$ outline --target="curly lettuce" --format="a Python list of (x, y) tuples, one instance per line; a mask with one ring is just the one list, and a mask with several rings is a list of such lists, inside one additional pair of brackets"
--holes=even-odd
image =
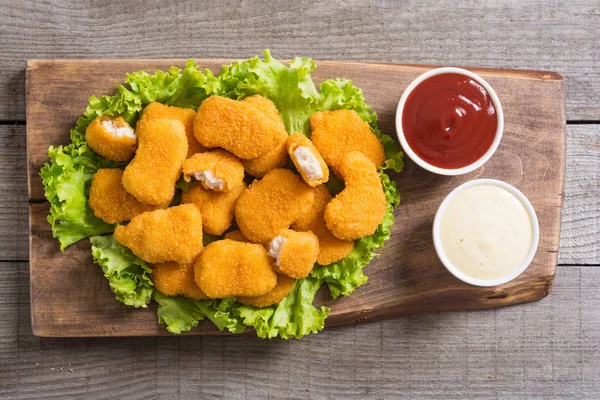
[[(184, 69), (173, 67), (166, 71), (157, 71), (153, 74), (141, 71), (128, 74), (113, 96), (91, 97), (84, 113), (70, 133), (72, 143), (68, 146), (49, 149), (50, 161), (41, 170), (46, 196), (51, 205), (49, 221), (62, 249), (91, 235), (93, 258), (102, 268), (117, 299), (128, 305), (144, 308), (152, 298), (158, 303), (158, 321), (173, 333), (187, 332), (203, 320), (209, 320), (220, 329), (238, 333), (251, 326), (261, 338), (298, 338), (321, 330), (330, 311), (327, 307), (315, 307), (313, 303), (317, 291), (326, 283), (333, 298), (348, 295), (368, 280), (362, 269), (373, 259), (389, 237), (394, 218), (393, 211), (400, 201), (395, 182), (388, 176), (387, 171), (401, 172), (403, 166), (402, 153), (390, 136), (382, 133), (377, 126), (377, 116), (365, 102), (362, 90), (347, 79), (328, 79), (316, 88), (310, 75), (317, 65), (311, 58), (296, 58), (287, 66), (275, 59), (265, 50), (263, 60), (257, 57), (223, 66), (219, 76), (208, 70), (201, 71), (193, 60), (188, 61)], [(297, 280), (291, 292), (278, 304), (263, 308), (242, 305), (233, 299), (194, 300), (178, 296), (167, 296), (154, 290), (148, 265), (116, 242), (112, 236), (99, 236), (113, 231), (114, 227), (96, 218), (87, 203), (91, 178), (97, 169), (118, 166), (90, 150), (85, 143), (85, 130), (93, 119), (102, 115), (121, 116), (133, 126), (145, 104), (155, 101), (170, 105), (196, 109), (203, 100), (214, 94), (239, 99), (258, 93), (272, 100), (280, 111), (288, 132), (300, 132), (310, 137), (310, 116), (319, 110), (352, 109), (368, 124), (383, 144), (386, 160), (379, 172), (386, 197), (387, 207), (384, 220), (373, 235), (357, 240), (353, 251), (343, 260), (326, 266), (316, 265), (308, 278)], [(328, 185), (333, 195), (343, 189), (343, 182), (333, 176)], [(188, 189), (181, 182), (176, 186), (182, 190)], [(219, 239), (207, 235), (206, 242)]]

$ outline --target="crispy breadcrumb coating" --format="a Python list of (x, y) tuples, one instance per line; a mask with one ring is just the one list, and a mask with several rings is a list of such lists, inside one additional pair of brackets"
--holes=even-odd
[(376, 167), (383, 165), (385, 157), (383, 145), (372, 131), (368, 123), (362, 120), (354, 110), (338, 109), (340, 110), (316, 112), (310, 118), (312, 132), (311, 137), (313, 143), (325, 161), (334, 171), (338, 175), (339, 166), (344, 155), (353, 151), (360, 151), (369, 158)]
[(208, 298), (204, 292), (198, 287), (194, 279), (194, 263), (185, 264), (181, 264), (174, 262), (165, 262), (152, 265), (152, 271), (151, 278), (157, 290), (167, 296), (176, 296), (181, 295), (193, 299), (199, 300)]
[(157, 102), (151, 102), (142, 110), (142, 114), (137, 124), (138, 128), (146, 122), (149, 121), (159, 119), (174, 119), (178, 120), (184, 124), (188, 143), (187, 159), (195, 154), (206, 151), (206, 148), (203, 146), (195, 139), (193, 131), (193, 123), (196, 112), (192, 109), (165, 105)]
[(231, 225), (234, 214), (234, 208), (237, 201), (246, 188), (246, 183), (242, 183), (227, 192), (218, 192), (206, 189), (198, 182), (193, 182), (190, 186), (187, 192), (183, 192), (181, 198), (181, 204), (192, 203), (200, 210), (204, 231), (212, 235), (222, 235)]
[(167, 261), (175, 261), (182, 264), (192, 263), (195, 258), (203, 249), (202, 236), (202, 217), (197, 207), (191, 204), (186, 204), (162, 210), (150, 211), (135, 216), (128, 225), (118, 225), (114, 232), (115, 240), (130, 249), (137, 256), (149, 263), (161, 263)]
[(120, 162), (130, 160), (134, 155), (137, 145), (137, 139), (133, 130), (129, 125), (122, 117), (112, 118), (108, 116), (101, 116), (93, 120), (88, 126), (86, 130), (85, 138), (89, 147), (97, 153), (113, 161)]
[(236, 204), (235, 209), (236, 221), (241, 232), (251, 241), (255, 243), (268, 244), (281, 230), (286, 229), (311, 206), (314, 200), (313, 190), (295, 174), (291, 171), (286, 169), (276, 169), (271, 171), (261, 180), (254, 181), (246, 191), (241, 195)]
[(373, 234), (378, 226), (384, 219), (386, 208), (386, 199), (376, 167), (365, 155), (359, 152), (351, 152), (344, 156), (339, 166), (339, 172), (344, 181), (346, 186), (326, 207), (324, 216), (327, 226), (337, 238), (348, 240), (353, 240)]
[(175, 192), (175, 184), (181, 173), (183, 163), (187, 153), (187, 142), (184, 125), (179, 121), (171, 119), (159, 119), (146, 122), (138, 129), (139, 137), (138, 149), (134, 158), (125, 169), (122, 182), (126, 190), (143, 203), (157, 205), (168, 203), (172, 200)]
[(269, 255), (275, 258), (274, 268), (277, 272), (296, 279), (304, 278), (309, 274), (317, 260), (317, 256), (319, 252), (319, 242), (317, 236), (310, 231), (304, 232), (297, 232), (291, 229), (287, 229), (280, 232), (271, 242), (269, 246)]
[(269, 306), (280, 302), (290, 293), (293, 288), (296, 279), (294, 279), (282, 274), (277, 274), (277, 284), (271, 291), (261, 296), (253, 297), (237, 297), (237, 301), (243, 304), (250, 305), (260, 308)]
[(213, 242), (206, 247), (196, 262), (194, 269), (196, 282), (200, 288), (210, 298), (224, 298), (242, 296), (254, 297), (263, 295), (271, 291), (276, 286), (277, 278), (272, 268), (268, 254), (263, 246), (256, 244), (239, 242), (225, 239)]
[(227, 232), (224, 236), (225, 239), (228, 239), (240, 242), (245, 242), (250, 243), (250, 241), (242, 234), (240, 230), (232, 230), (234, 231)]
[(194, 121), (194, 135), (201, 144), (209, 148), (220, 147), (243, 159), (255, 159), (271, 151), (283, 141), (285, 131), (282, 131), (281, 126), (269, 118), (265, 118), (264, 113), (252, 104), (246, 102), (234, 100), (219, 96), (212, 96), (202, 102), (196, 114)]
[(319, 238), (319, 253), (317, 257), (317, 262), (321, 265), (328, 265), (343, 259), (354, 249), (354, 241), (338, 239), (327, 227), (324, 218), (324, 213), (326, 205), (333, 199), (325, 185), (320, 185), (314, 189), (314, 202), (312, 207), (298, 219), (292, 227), (296, 230), (301, 231), (311, 231)]
[(329, 170), (327, 165), (310, 139), (300, 133), (295, 133), (290, 136), (287, 143), (289, 155), (296, 168), (304, 180), (309, 186), (314, 187), (327, 182), (329, 179)]
[(238, 186), (243, 182), (244, 174), (244, 168), (239, 158), (224, 150), (220, 149), (214, 150), (196, 154), (184, 162), (183, 167), (183, 174), (185, 181), (190, 182), (192, 178), (199, 180), (204, 188), (222, 192), (227, 192), (232, 188)]
[(156, 206), (140, 203), (136, 198), (126, 191), (122, 184), (123, 171), (117, 168), (111, 168), (109, 169), (99, 169), (93, 176), (91, 183), (88, 202), (95, 216), (110, 224), (122, 223), (128, 221), (135, 216), (144, 212), (166, 207), (168, 205)]

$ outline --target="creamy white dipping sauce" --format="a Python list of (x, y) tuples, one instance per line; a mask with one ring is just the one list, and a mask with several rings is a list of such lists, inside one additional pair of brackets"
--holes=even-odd
[(452, 197), (441, 214), (439, 229), (440, 240), (443, 251), (450, 262), (457, 270), (470, 277), (486, 280), (497, 279), (507, 276), (519, 269), (527, 258), (533, 242), (533, 225), (527, 210), (521, 201), (506, 189), (492, 184), (484, 184), (468, 187), (459, 191)]

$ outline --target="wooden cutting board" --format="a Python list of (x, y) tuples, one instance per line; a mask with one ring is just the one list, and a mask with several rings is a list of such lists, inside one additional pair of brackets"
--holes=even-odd
[[(404, 171), (395, 177), (402, 197), (390, 238), (380, 256), (365, 268), (370, 281), (348, 297), (331, 300), (325, 288), (319, 294), (316, 302), (333, 307), (326, 323), (331, 326), (419, 313), (468, 309), (485, 309), (538, 300), (549, 294), (555, 274), (563, 197), (565, 165), (565, 128), (564, 83), (561, 75), (550, 72), (502, 70), (472, 68), (494, 87), (502, 103), (505, 115), (505, 132), (498, 151), (485, 166), (465, 176), (447, 177), (434, 175), (416, 166), (407, 157)], [(50, 205), (45, 201), (39, 170), (46, 161), (48, 146), (69, 143), (69, 130), (83, 111), (89, 96), (111, 94), (127, 73), (143, 69), (149, 72), (185, 64), (185, 60), (35, 60), (27, 62), (27, 132), (30, 221), (31, 313), (34, 335), (55, 337), (168, 335), (166, 328), (157, 324), (156, 309), (132, 309), (116, 301), (99, 267), (92, 262), (89, 242), (85, 240), (60, 252), (46, 219)], [(477, 178), (496, 178), (517, 186), (531, 201), (540, 220), (540, 246), (531, 265), (517, 280), (495, 288), (481, 288), (462, 283), (447, 272), (438, 259), (432, 243), (431, 228), (435, 212), (443, 198), (460, 183)], [(380, 116), (380, 129), (394, 136), (394, 116), (398, 100), (409, 81), (433, 67), (349, 62), (320, 61), (312, 76), (317, 84), (326, 78), (339, 77), (348, 78), (363, 89), (366, 100)], [(199, 64), (218, 73), (221, 66), (232, 60), (198, 60)], [(205, 322), (188, 334), (214, 334), (218, 332), (210, 322)]]

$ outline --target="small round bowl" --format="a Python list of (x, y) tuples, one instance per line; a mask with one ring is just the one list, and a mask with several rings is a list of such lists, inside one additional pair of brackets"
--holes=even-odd
[[(434, 218), (433, 229), (433, 240), (435, 249), (439, 258), (448, 271), (457, 278), (471, 285), (487, 287), (500, 285), (508, 282), (518, 277), (529, 265), (533, 259), (537, 250), (539, 239), (539, 223), (534, 209), (532, 205), (525, 195), (513, 186), (505, 182), (493, 179), (477, 179), (465, 183), (459, 186), (449, 193), (439, 207)], [(458, 269), (450, 262), (443, 249), (440, 236), (440, 231), (441, 217), (447, 205), (456, 194), (465, 189), (480, 185), (494, 185), (503, 188), (515, 196), (524, 206), (531, 221), (532, 227), (532, 241), (531, 246), (527, 255), (521, 266), (510, 274), (496, 279), (481, 279), (472, 277), (464, 273)]]
[[(425, 169), (436, 174), (452, 176), (465, 174), (471, 172), (480, 167), (489, 160), (496, 150), (501, 140), (504, 127), (504, 119), (502, 107), (499, 98), (491, 86), (480, 76), (470, 71), (464, 69), (452, 67), (444, 67), (430, 70), (424, 73), (411, 82), (404, 92), (398, 104), (396, 113), (395, 124), (398, 138), (405, 152), (416, 164)], [(411, 149), (406, 140), (403, 129), (402, 122), (404, 106), (408, 97), (415, 87), (428, 78), (445, 73), (454, 73), (467, 76), (474, 80), (484, 87), (490, 96), (495, 107), (498, 123), (494, 140), (486, 153), (479, 159), (473, 163), (464, 167), (453, 169), (440, 168), (430, 164), (422, 159)]]

